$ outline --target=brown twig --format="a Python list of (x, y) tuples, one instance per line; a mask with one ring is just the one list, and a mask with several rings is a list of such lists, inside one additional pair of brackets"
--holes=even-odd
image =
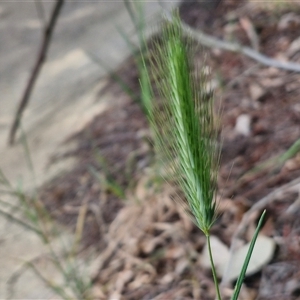
[[(221, 40), (214, 37), (205, 33), (198, 29), (193, 29), (188, 25), (182, 22), (182, 28), (185, 34), (190, 36), (201, 44), (207, 47), (213, 47), (233, 52), (242, 54), (249, 57), (263, 65), (289, 71), (300, 73), (300, 64), (295, 62), (288, 62), (290, 61), (285, 62), (274, 59), (264, 55), (248, 47), (243, 46), (237, 43), (233, 43)], [(167, 18), (168, 20), (168, 13)]]
[(56, 0), (56, 3), (54, 7), (49, 21), (47, 25), (45, 26), (43, 38), (37, 59), (36, 61), (30, 77), (27, 84), (20, 102), (9, 134), (9, 144), (13, 145), (15, 140), (15, 136), (21, 120), (22, 115), (28, 103), (35, 84), (46, 57), (49, 47), (54, 29), (58, 19), (59, 14), (61, 10), (65, 0)]

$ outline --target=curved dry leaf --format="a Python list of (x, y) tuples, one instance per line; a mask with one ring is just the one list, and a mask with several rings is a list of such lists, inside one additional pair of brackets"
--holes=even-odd
[(256, 83), (252, 83), (249, 88), (249, 90), (250, 96), (253, 101), (258, 101), (265, 95), (267, 91), (258, 84)]
[(118, 276), (116, 280), (115, 287), (116, 291), (119, 291), (117, 292), (122, 293), (122, 291), (125, 285), (126, 284), (133, 278), (134, 274), (132, 270), (125, 270), (118, 273)]
[(146, 285), (150, 283), (152, 279), (151, 276), (151, 275), (145, 273), (139, 272), (137, 272), (133, 281), (131, 281), (128, 285), (128, 289), (131, 291), (141, 288), (144, 285)]
[[(273, 257), (276, 245), (274, 240), (271, 238), (260, 234), (257, 238), (255, 246), (248, 266), (246, 274), (248, 276), (253, 274), (261, 270), (263, 266), (265, 266)], [(246, 256), (250, 245), (250, 243), (248, 243), (232, 253), (233, 258), (228, 277), (231, 280), (236, 280), (241, 270)]]

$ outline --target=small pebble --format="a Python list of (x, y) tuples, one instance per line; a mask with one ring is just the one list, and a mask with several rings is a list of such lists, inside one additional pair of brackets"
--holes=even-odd
[(251, 121), (251, 117), (247, 114), (242, 114), (239, 116), (238, 117), (236, 121), (235, 130), (236, 133), (246, 136), (249, 136), (251, 132), (250, 127)]

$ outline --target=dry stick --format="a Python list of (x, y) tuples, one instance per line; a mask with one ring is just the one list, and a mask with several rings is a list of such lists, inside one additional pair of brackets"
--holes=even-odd
[(284, 195), (286, 192), (294, 190), (299, 191), (300, 181), (300, 177), (276, 189), (272, 192), (255, 203), (244, 215), (239, 225), (232, 238), (230, 250), (230, 258), (222, 278), (221, 285), (222, 287), (226, 287), (230, 282), (229, 276), (230, 266), (234, 257), (233, 253), (236, 251), (239, 244), (239, 238), (241, 238), (250, 220), (257, 216), (259, 211), (263, 210), (266, 206), (279, 197)]
[(196, 30), (185, 24), (181, 21), (182, 27), (184, 32), (203, 45), (209, 47), (214, 47), (219, 48), (225, 50), (243, 54), (251, 58), (264, 65), (281, 69), (289, 71), (292, 71), (300, 73), (300, 64), (293, 62), (283, 62), (266, 56), (248, 47), (244, 47), (237, 43), (232, 43), (220, 40), (204, 33), (198, 29)]
[(49, 22), (44, 30), (44, 34), (42, 43), (39, 52), (38, 56), (24, 92), (18, 107), (13, 124), (12, 125), (9, 136), (9, 145), (13, 145), (15, 140), (15, 136), (21, 120), (22, 115), (28, 103), (35, 84), (46, 57), (49, 47), (51, 41), (52, 35), (54, 29), (60, 12), (62, 7), (65, 0), (57, 0), (51, 15)]

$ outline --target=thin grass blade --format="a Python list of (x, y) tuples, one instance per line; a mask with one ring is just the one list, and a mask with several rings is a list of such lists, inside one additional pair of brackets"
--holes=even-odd
[(239, 292), (240, 294), (241, 287), (243, 283), (249, 262), (251, 258), (252, 253), (254, 248), (257, 237), (262, 226), (263, 222), (266, 212), (266, 210), (264, 210), (260, 218), (256, 229), (253, 237), (250, 244), (248, 252), (246, 257), (240, 274), (237, 281), (235, 288), (234, 293), (231, 299), (232, 300), (238, 300)]

